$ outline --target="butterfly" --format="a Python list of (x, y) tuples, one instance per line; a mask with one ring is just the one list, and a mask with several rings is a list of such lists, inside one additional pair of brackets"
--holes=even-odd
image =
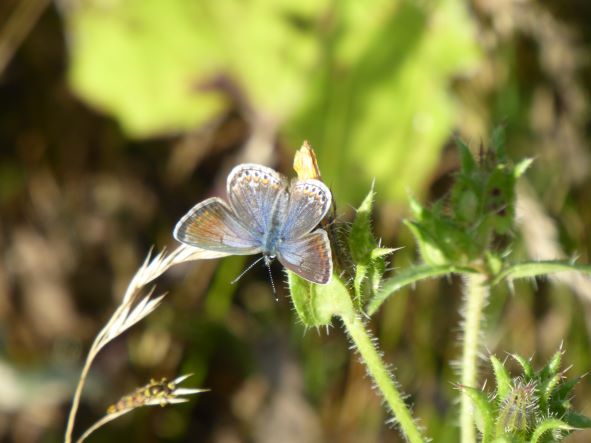
[(292, 180), (290, 184), (287, 178), (270, 168), (255, 164), (240, 164), (231, 171), (227, 179), (227, 193), (228, 203), (217, 197), (206, 199), (192, 208), (177, 224), (174, 230), (174, 237), (180, 242), (203, 249), (234, 255), (248, 255), (262, 253), (267, 268), (276, 257), (282, 265), (299, 276), (313, 283), (326, 284), (331, 280), (333, 267), (330, 243), (326, 231), (319, 229), (313, 230), (325, 216), (332, 203), (331, 191), (321, 181), (314, 179)]

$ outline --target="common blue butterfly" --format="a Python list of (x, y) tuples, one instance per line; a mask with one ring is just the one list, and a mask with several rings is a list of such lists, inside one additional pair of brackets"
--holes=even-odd
[(227, 191), (228, 203), (217, 197), (206, 199), (192, 208), (177, 224), (174, 230), (174, 237), (180, 242), (207, 250), (236, 255), (246, 255), (262, 253), (267, 265), (276, 257), (283, 266), (310, 282), (324, 284), (330, 282), (333, 267), (329, 240), (326, 231), (320, 228), (312, 231), (324, 217), (331, 206), (332, 198), (330, 190), (321, 181), (313, 179), (292, 180), (290, 184), (287, 178), (270, 168), (255, 164), (240, 164), (231, 171), (227, 179)]

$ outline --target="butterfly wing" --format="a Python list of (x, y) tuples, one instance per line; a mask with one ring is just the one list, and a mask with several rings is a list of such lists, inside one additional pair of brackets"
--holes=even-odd
[(186, 244), (208, 250), (221, 252), (230, 255), (246, 255), (258, 253), (261, 249), (259, 240), (241, 224), (224, 201), (214, 197), (203, 201), (191, 209), (176, 225), (173, 235), (179, 241)]
[(235, 167), (229, 174), (227, 182), (227, 192), (230, 205), (242, 225), (249, 231), (259, 238), (269, 231), (274, 221), (272, 217), (278, 213), (277, 205), (284, 206), (287, 198), (286, 192), (287, 182), (284, 176), (269, 168), (254, 164), (242, 164)]
[(290, 188), (289, 195), (289, 203), (283, 227), (283, 237), (287, 239), (296, 239), (311, 231), (323, 219), (330, 207), (332, 202), (332, 198), (330, 190), (321, 181), (313, 179), (305, 180), (294, 180)]
[(283, 242), (279, 247), (277, 256), (280, 262), (288, 269), (305, 279), (314, 283), (325, 284), (331, 280), (333, 266), (330, 245), (327, 233), (322, 228), (315, 231), (295, 240), (287, 241)]

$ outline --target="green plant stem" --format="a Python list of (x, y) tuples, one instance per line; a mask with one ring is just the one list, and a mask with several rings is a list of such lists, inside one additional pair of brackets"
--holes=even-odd
[(424, 443), (426, 442), (419, 429), (414, 421), (409, 409), (404, 402), (400, 393), (397, 388), (392, 375), (386, 368), (374, 343), (363, 322), (358, 316), (351, 312), (350, 315), (341, 315), (345, 328), (355, 346), (359, 352), (366, 366), (369, 373), (375, 381), (377, 387), (383, 396), (399, 425), (402, 432), (411, 443)]
[[(467, 274), (465, 277), (465, 304), (464, 311), (465, 321), (463, 326), (464, 328), (463, 352), (461, 370), (461, 385), (467, 387), (476, 387), (478, 373), (477, 368), (478, 359), (479, 341), (481, 331), (483, 311), (488, 297), (489, 287), (486, 281), (486, 276), (482, 274)], [(476, 439), (476, 433), (472, 411), (472, 406), (470, 398), (465, 392), (462, 392), (461, 399), (460, 425), (461, 429), (461, 443), (475, 443)]]

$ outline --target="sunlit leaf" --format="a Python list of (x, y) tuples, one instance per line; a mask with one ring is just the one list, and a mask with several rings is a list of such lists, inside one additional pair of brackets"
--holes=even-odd
[(307, 327), (314, 327), (330, 325), (333, 316), (345, 313), (349, 313), (353, 311), (351, 297), (346, 287), (335, 274), (327, 285), (319, 285), (311, 283), (299, 277), (294, 273), (287, 271), (291, 298), (300, 321)]
[(289, 125), (289, 135), (295, 144), (305, 135), (317, 147), (319, 160), (326, 180), (332, 185), (338, 199), (348, 202), (360, 197), (359, 192), (375, 177), (380, 199), (403, 199), (409, 189), (419, 191), (436, 164), (443, 141), (448, 137), (457, 117), (455, 103), (448, 89), (451, 77), (474, 66), (479, 54), (473, 35), (473, 26), (462, 2), (445, 0), (426, 7), (412, 1), (364, 3), (362, 8), (350, 1), (339, 2), (323, 61), (311, 80), (309, 95), (295, 122)]

